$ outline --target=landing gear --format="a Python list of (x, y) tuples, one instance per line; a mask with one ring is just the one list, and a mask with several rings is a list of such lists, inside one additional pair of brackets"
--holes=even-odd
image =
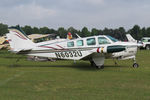
[(98, 69), (104, 69), (104, 65), (100, 66), (94, 66)]
[(118, 64), (116, 60), (118, 59), (113, 59), (115, 66), (119, 65)]
[(133, 66), (134, 68), (138, 68), (139, 66), (136, 62), (136, 58), (134, 58), (133, 61), (134, 61)]
[(138, 68), (140, 66), (136, 63), (134, 63), (133, 66), (134, 68)]
[(90, 60), (91, 66), (95, 66), (95, 65), (94, 61)]
[(92, 67), (96, 67), (98, 69), (104, 69), (104, 65), (99, 66), (94, 63), (95, 62), (91, 60), (90, 62)]

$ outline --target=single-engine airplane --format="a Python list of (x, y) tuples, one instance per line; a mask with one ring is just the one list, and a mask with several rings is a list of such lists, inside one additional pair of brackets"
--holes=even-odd
[(138, 67), (138, 65), (136, 62), (136, 60), (137, 44), (132, 42), (122, 42), (110, 36), (104, 35), (92, 36), (83, 38), (79, 37), (75, 39), (57, 39), (43, 42), (37, 43), (33, 43), (26, 35), (21, 29), (18, 25), (17, 27), (10, 27), (9, 29), (9, 33), (7, 34), (7, 38), (9, 42), (11, 47), (11, 51), (18, 54), (23, 54), (31, 56), (44, 57), (46, 57), (58, 59), (62, 59), (81, 60), (89, 60), (92, 66), (96, 66), (95, 67), (100, 69), (104, 68), (104, 60), (108, 58), (123, 60), (128, 59), (133, 59), (134, 63), (133, 62), (133, 67)]

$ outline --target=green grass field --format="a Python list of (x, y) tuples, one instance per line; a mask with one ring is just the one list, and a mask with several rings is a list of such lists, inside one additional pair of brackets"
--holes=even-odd
[[(75, 64), (71, 61), (64, 60), (53, 62), (40, 62), (26, 61), (26, 57), (18, 55), (12, 54), (6, 51), (0, 51), (0, 100), (150, 100), (150, 51), (141, 50), (143, 51), (138, 51), (137, 56), (137, 61), (141, 67), (137, 68), (132, 68), (133, 60), (119, 61), (117, 67), (112, 60), (105, 60), (105, 68), (102, 70), (98, 70), (95, 68), (91, 67), (89, 61), (79, 61)], [(17, 57), (21, 60), (16, 63)]]

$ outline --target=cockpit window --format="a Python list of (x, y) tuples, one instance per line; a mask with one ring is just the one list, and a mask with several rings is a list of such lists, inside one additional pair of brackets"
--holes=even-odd
[(74, 42), (73, 41), (71, 42), (67, 42), (67, 46), (70, 47), (74, 47)]
[(95, 45), (96, 43), (95, 38), (90, 38), (88, 39), (87, 40), (87, 45), (91, 46), (89, 45)]
[(114, 42), (117, 42), (118, 40), (110, 36), (106, 36)]
[(83, 46), (83, 40), (77, 40), (77, 46)]
[(101, 44), (110, 44), (110, 42), (104, 37), (98, 37), (98, 43)]

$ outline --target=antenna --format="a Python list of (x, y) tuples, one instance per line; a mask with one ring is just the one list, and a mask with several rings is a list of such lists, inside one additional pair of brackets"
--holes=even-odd
[(78, 38), (82, 38), (76, 33), (75, 33)]

